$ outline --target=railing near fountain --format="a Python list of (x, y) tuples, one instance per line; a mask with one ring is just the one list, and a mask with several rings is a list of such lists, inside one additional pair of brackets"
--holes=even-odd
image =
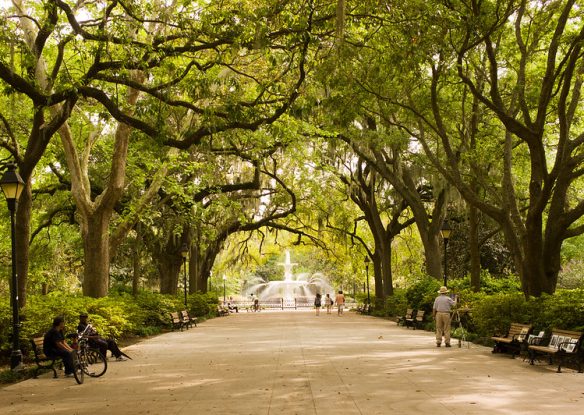
[[(294, 309), (295, 310), (306, 308), (314, 308), (314, 298), (306, 297), (299, 297), (293, 299), (275, 298), (260, 300), (259, 304), (261, 309), (276, 310)], [(253, 301), (239, 300), (235, 300), (230, 303), (236, 305), (241, 309), (251, 308), (253, 304)], [(344, 306), (348, 309), (355, 308), (356, 303), (347, 302)]]

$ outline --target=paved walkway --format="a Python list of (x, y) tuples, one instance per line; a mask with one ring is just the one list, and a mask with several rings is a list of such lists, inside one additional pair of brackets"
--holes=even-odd
[(73, 414), (163, 414), (167, 415), (218, 414), (344, 414), (427, 414), (431, 415), (472, 414), (583, 414), (584, 375), (569, 370), (559, 375), (548, 365), (530, 366), (522, 360), (491, 354), (489, 349), (473, 345), (469, 348), (435, 348), (432, 333), (405, 329), (385, 320), (348, 313), (341, 317), (323, 314), (319, 318), (308, 312), (262, 312), (237, 314), (207, 321), (188, 331), (168, 333), (131, 346), (125, 350), (135, 360), (111, 363), (104, 378), (88, 379), (78, 386), (72, 378), (53, 379), (51, 374), (0, 389), (0, 413), (4, 415)]

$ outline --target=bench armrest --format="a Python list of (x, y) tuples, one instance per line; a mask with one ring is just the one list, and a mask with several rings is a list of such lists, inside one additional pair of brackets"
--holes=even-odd
[(533, 335), (529, 335), (527, 339), (527, 343), (530, 345), (540, 345), (543, 338)]

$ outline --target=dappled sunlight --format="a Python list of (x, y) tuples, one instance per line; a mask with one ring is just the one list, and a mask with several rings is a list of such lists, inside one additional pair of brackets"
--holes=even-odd
[(312, 313), (274, 313), (255, 315), (231, 316), (202, 323), (197, 328), (157, 336), (127, 348), (135, 360), (111, 363), (104, 378), (86, 380), (84, 385), (76, 385), (72, 379), (52, 379), (49, 375), (0, 389), (1, 415), (90, 414), (101, 412), (116, 415), (155, 413), (190, 415), (196, 407), (197, 413), (268, 414), (276, 413), (327, 414), (338, 412), (345, 414), (408, 414), (418, 413), (436, 415), (469, 414), (523, 414), (546, 415), (557, 412), (568, 415), (581, 413), (583, 375), (569, 370), (560, 374), (555, 373), (555, 368), (542, 364), (531, 366), (520, 358), (512, 359), (507, 355), (492, 355), (489, 349), (482, 346), (435, 348), (433, 333), (409, 330), (384, 320), (350, 314), (317, 319)]

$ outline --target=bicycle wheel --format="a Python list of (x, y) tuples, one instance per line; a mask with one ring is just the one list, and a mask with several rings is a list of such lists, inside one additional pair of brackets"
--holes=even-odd
[(78, 384), (83, 384), (84, 380), (84, 375), (83, 366), (78, 353), (74, 358), (74, 363), (73, 361), (74, 369), (73, 374), (75, 379)]
[(107, 370), (107, 361), (101, 353), (100, 351), (93, 349), (85, 349), (81, 355), (82, 363), (82, 367), (84, 371), (88, 376), (93, 377), (99, 377), (103, 375)]

